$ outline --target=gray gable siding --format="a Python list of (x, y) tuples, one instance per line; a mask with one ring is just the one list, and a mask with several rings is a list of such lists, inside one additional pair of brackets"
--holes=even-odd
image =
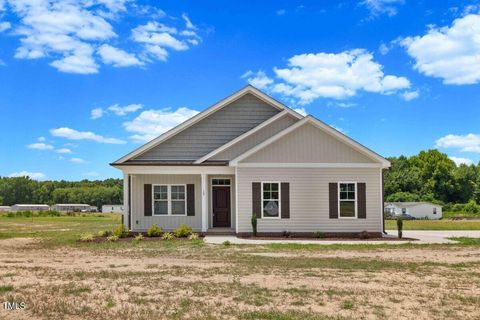
[(219, 110), (169, 139), (131, 160), (195, 160), (214, 150), (263, 122), (276, 114), (280, 111), (252, 95), (248, 94), (235, 101)]
[(260, 143), (297, 122), (299, 120), (291, 115), (287, 114), (266, 126), (249, 136), (243, 140), (233, 145), (219, 153), (211, 158), (211, 160), (231, 160), (242, 154)]

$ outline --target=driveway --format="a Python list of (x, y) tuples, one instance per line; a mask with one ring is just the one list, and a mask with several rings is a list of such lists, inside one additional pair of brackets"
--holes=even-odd
[[(386, 244), (395, 245), (405, 243), (405, 241), (395, 241), (371, 240), (367, 241), (361, 240), (314, 240), (278, 239), (273, 240), (236, 238), (236, 236), (223, 236), (207, 235), (204, 239), (205, 243), (220, 244), (228, 240), (231, 244), (258, 244), (281, 243), (315, 244), (325, 245), (336, 244)], [(422, 244), (454, 243), (456, 242), (448, 239), (446, 239), (452, 237), (465, 237), (480, 238), (480, 231), (433, 231), (411, 230), (403, 230), (404, 237), (418, 239), (412, 242)], [(387, 237), (397, 237), (397, 231), (395, 230), (387, 230)]]

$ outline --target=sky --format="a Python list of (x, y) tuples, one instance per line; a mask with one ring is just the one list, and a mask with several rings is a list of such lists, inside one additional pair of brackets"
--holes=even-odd
[(480, 156), (480, 1), (421, 1), (399, 0), (323, 1), (213, 1), (177, 0), (156, 1), (108, 0), (0, 0), (0, 176), (28, 175), (37, 180), (73, 180), (121, 177), (121, 172), (108, 164), (250, 83), (291, 107), (316, 117), (384, 156), (415, 155), (421, 150), (437, 148), (457, 163), (479, 163)]

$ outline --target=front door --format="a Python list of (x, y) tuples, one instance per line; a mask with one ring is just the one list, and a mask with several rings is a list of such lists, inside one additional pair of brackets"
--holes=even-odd
[(212, 202), (213, 214), (213, 227), (230, 227), (231, 225), (230, 219), (231, 213), (230, 215), (231, 210), (230, 205), (231, 205), (230, 196), (230, 187), (218, 186), (213, 186)]

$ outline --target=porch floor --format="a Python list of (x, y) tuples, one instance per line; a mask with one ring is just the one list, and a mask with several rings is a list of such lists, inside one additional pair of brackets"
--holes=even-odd
[(231, 228), (222, 228), (217, 227), (213, 228), (209, 228), (206, 233), (206, 235), (235, 235), (235, 229)]

